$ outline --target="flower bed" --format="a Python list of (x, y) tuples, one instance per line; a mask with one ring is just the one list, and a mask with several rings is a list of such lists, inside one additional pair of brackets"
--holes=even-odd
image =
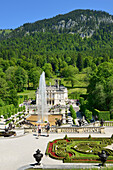
[(92, 163), (96, 162), (100, 162), (100, 160), (98, 156), (98, 152), (100, 152), (103, 150), (107, 151), (110, 155), (108, 158), (107, 162), (109, 163), (113, 163), (113, 151), (109, 149), (103, 148), (104, 147), (111, 143), (113, 143), (113, 140), (110, 138), (106, 138), (106, 141), (105, 138), (85, 138), (66, 138), (68, 137), (61, 139), (57, 139), (53, 141), (49, 142), (46, 151), (46, 155), (48, 155), (52, 158), (60, 160), (63, 160), (64, 163), (68, 162), (72, 163), (81, 162), (88, 162)]

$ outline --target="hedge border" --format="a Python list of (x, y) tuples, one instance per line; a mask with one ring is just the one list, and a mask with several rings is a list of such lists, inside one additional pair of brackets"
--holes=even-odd
[[(86, 141), (84, 140), (92, 141), (96, 141), (94, 140), (100, 141), (108, 139), (113, 139), (111, 138), (88, 138), (90, 137), (86, 138), (68, 138), (67, 136), (67, 139), (64, 139), (65, 137), (62, 139), (56, 139), (51, 142), (49, 142), (47, 146), (46, 152), (45, 154), (50, 156), (51, 158), (59, 160), (63, 160), (63, 163), (74, 163), (78, 162), (81, 163), (85, 162), (90, 163), (100, 162), (100, 160), (96, 157), (86, 157), (88, 156), (84, 157), (74, 157), (72, 158), (68, 156), (68, 152), (67, 155), (67, 157), (61, 157), (57, 156), (57, 155), (54, 151), (53, 153), (54, 149), (53, 151), (54, 142), (55, 144), (56, 142), (62, 140), (60, 141), (65, 140), (68, 142), (70, 142), (74, 140), (79, 141), (79, 140)], [(113, 156), (109, 156), (109, 158), (106, 163), (113, 163)], [(48, 152), (50, 144), (51, 143), (52, 143), (52, 145), (51, 152)], [(75, 147), (74, 150), (76, 150)], [(83, 153), (82, 151), (81, 153)], [(71, 154), (71, 151), (70, 152)]]

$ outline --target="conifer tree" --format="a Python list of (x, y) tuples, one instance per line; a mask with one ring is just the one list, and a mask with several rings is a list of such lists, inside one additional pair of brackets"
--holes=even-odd
[(79, 53), (78, 52), (77, 60), (76, 64), (80, 72), (82, 71), (83, 67), (83, 58), (81, 54)]

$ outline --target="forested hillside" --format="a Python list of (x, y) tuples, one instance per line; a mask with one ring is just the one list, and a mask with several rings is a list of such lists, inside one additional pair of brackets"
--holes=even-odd
[[(17, 92), (21, 92), (26, 84), (29, 86), (32, 82), (34, 90), (38, 86), (39, 78), (43, 69), (45, 72), (47, 77), (49, 78), (54, 75), (65, 78), (71, 81), (72, 87), (74, 86), (74, 82), (76, 78), (76, 73), (88, 73), (88, 77), (94, 76), (98, 69), (99, 65), (105, 62), (113, 63), (113, 16), (112, 16), (105, 12), (100, 11), (86, 10), (76, 10), (64, 15), (59, 15), (53, 18), (35, 22), (36, 23), (28, 23), (14, 30), (11, 30), (7, 33), (1, 29), (0, 54), (0, 105), (9, 104), (17, 104)], [(89, 89), (89, 94), (91, 95), (90, 88)]]
[(12, 36), (21, 36), (35, 32), (47, 32), (66, 33), (70, 33), (72, 34), (77, 33), (82, 37), (91, 37), (94, 33), (95, 31), (100, 29), (103, 28), (108, 28), (111, 32), (111, 30), (113, 27), (113, 16), (108, 14), (108, 13), (102, 11), (84, 10), (76, 10), (69, 13), (62, 15), (59, 14), (58, 16), (48, 19), (41, 20), (33, 23), (26, 23), (18, 28), (12, 31), (13, 32), (9, 35)]

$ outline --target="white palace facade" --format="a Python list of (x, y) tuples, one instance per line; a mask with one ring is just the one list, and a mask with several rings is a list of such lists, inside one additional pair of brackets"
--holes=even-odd
[[(67, 88), (61, 85), (59, 86), (58, 80), (56, 78), (56, 82), (55, 85), (51, 86), (53, 85), (47, 86), (46, 85), (47, 100), (47, 105), (50, 106), (61, 104), (59, 105), (65, 105), (67, 100), (68, 100), (68, 93)], [(38, 98), (39, 88), (37, 88), (36, 95), (36, 105), (38, 105)]]

